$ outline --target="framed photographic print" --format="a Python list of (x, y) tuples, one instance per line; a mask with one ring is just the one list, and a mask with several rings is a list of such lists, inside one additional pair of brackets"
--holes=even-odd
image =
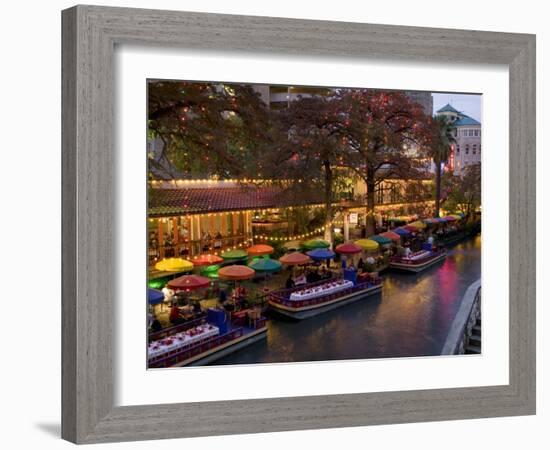
[(535, 413), (535, 240), (516, 237), (535, 235), (535, 38), (531, 35), (85, 6), (63, 11), (63, 438), (80, 443), (201, 436), (529, 414)]

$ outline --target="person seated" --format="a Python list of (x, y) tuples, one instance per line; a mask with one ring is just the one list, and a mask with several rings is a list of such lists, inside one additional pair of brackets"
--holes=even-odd
[(295, 283), (290, 273), (286, 281), (285, 285), (286, 289), (290, 289), (295, 287)]
[(410, 257), (411, 253), (412, 253), (410, 247), (408, 247), (408, 246), (404, 248), (404, 256), (406, 257)]
[(169, 320), (173, 325), (177, 325), (182, 323), (184, 318), (180, 317), (180, 312), (177, 303), (173, 302), (169, 315)]
[(364, 269), (364, 262), (362, 257), (360, 257), (359, 261), (357, 266), (358, 272), (362, 272)]
[(155, 316), (151, 324), (151, 332), (153, 332), (153, 333), (161, 331), (163, 327), (162, 326), (162, 325), (156, 316)]

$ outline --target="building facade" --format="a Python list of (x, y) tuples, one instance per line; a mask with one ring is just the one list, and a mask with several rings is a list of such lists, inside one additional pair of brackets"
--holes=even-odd
[(454, 129), (455, 144), (453, 144), (451, 154), (448, 162), (446, 168), (451, 171), (456, 175), (462, 175), (467, 166), (481, 163), (481, 152), (482, 148), (481, 129), (481, 123), (454, 108), (449, 103), (437, 111), (437, 115), (447, 117), (453, 125)]

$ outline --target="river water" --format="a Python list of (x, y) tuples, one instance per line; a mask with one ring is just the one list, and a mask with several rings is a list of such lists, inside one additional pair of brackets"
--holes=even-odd
[(481, 237), (478, 236), (449, 248), (445, 261), (419, 274), (389, 272), (383, 273), (383, 289), (381, 295), (368, 298), (312, 318), (298, 322), (280, 319), (269, 320), (267, 338), (213, 363), (217, 365), (356, 359), (439, 355), (463, 296), (469, 285), (481, 277)]

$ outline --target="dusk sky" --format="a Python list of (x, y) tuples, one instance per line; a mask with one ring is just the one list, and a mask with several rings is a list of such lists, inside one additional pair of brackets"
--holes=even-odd
[(433, 93), (433, 111), (434, 113), (439, 109), (448, 103), (459, 111), (481, 122), (481, 107), (482, 95), (476, 94), (439, 93)]

